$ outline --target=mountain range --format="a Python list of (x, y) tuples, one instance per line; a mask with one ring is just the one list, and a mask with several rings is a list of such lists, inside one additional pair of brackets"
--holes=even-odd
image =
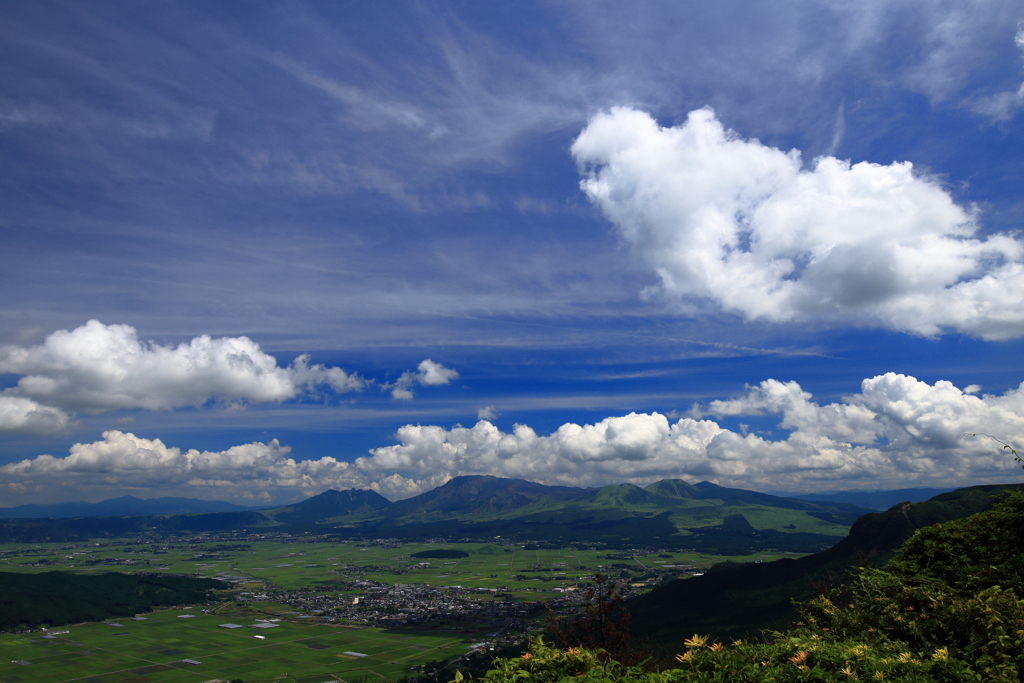
[[(93, 503), (79, 501), (53, 504), (29, 504), (0, 509), (0, 519), (100, 517), (139, 515), (189, 514), (272, 509), (273, 506), (244, 506), (227, 502), (178, 497), (143, 499), (128, 495)], [(954, 488), (907, 488), (905, 489), (865, 491), (856, 490), (821, 493), (770, 491), (768, 495), (778, 498), (789, 498), (813, 502), (840, 503), (871, 510), (885, 510), (899, 502), (921, 502)], [(305, 513), (320, 509), (330, 512), (328, 500), (337, 503), (336, 491), (329, 491), (306, 500), (318, 501), (297, 509)], [(427, 493), (408, 500), (417, 502), (405, 505), (409, 501), (401, 501), (393, 506), (390, 516), (399, 516), (398, 511), (422, 506), (426, 501), (436, 498)], [(691, 486), (680, 480), (664, 480), (654, 485), (655, 491), (666, 495), (681, 482), (684, 486)], [(555, 495), (555, 489), (563, 488), (565, 500), (576, 497), (580, 489), (565, 487), (545, 487), (533, 484), (546, 490), (548, 495)], [(371, 506), (377, 509), (389, 506), (387, 500), (380, 497)], [(466, 505), (481, 505), (472, 498)], [(709, 485), (705, 481), (697, 487)], [(483, 505), (499, 503), (495, 500)], [(515, 500), (510, 500), (505, 504), (513, 504)]]
[(81, 502), (72, 502), (52, 504), (28, 504), (7, 508), (0, 508), (0, 519), (98, 517), (136, 515), (186, 514), (209, 513), (246, 510), (251, 508), (226, 502), (176, 497), (165, 497), (149, 499), (140, 499), (131, 495), (127, 495), (95, 503)]
[[(502, 538), (557, 543), (597, 543), (612, 547), (646, 545), (687, 548), (741, 554), (761, 547), (810, 553), (832, 545), (844, 537), (850, 525), (869, 510), (845, 503), (803, 501), (702, 482), (694, 485), (679, 479), (663, 480), (642, 488), (628, 483), (592, 489), (543, 485), (524, 480), (482, 476), (455, 477), (442, 486), (409, 499), (391, 502), (371, 490), (328, 491), (295, 504), (262, 510), (240, 508), (194, 514), (179, 512), (60, 518), (0, 520), (0, 540), (69, 540), (86, 537), (128, 535), (141, 532), (306, 531), (346, 537), (388, 537), (412, 539), (430, 537)], [(129, 496), (118, 500), (136, 505)]]

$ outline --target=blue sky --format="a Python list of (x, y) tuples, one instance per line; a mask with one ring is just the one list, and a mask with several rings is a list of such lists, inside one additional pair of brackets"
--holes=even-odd
[(178, 495), (256, 502), (290, 501), (328, 488), (373, 487), (393, 499), (413, 495), (460, 474), (493, 474), (584, 486), (675, 477), (762, 490), (872, 489), (1019, 481), (1022, 473), (982, 432), (1024, 443), (1024, 11), (1017, 2), (869, 2), (576, 3), (8, 2), (0, 10), (0, 228), (4, 250), (0, 307), (0, 488), (3, 504)]

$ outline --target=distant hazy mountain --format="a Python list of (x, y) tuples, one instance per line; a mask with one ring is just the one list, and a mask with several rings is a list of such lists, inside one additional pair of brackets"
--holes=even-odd
[(400, 538), (460, 537), (483, 539), (498, 537), (555, 544), (598, 543), (613, 547), (655, 546), (692, 548), (712, 552), (746, 553), (758, 548), (776, 548), (796, 552), (814, 552), (840, 541), (854, 521), (869, 510), (845, 503), (813, 502), (724, 487), (705, 482), (693, 485), (681, 480), (663, 480), (643, 488), (628, 483), (589, 489), (544, 485), (529, 481), (482, 475), (456, 477), (440, 487), (394, 504), (370, 490), (327, 491), (296, 504), (261, 510), (241, 510), (196, 514), (167, 514), (163, 507), (160, 513), (125, 514), (126, 504), (139, 505), (150, 502), (125, 497), (118, 506), (89, 506), (88, 517), (41, 520), (33, 527), (27, 520), (9, 520), (0, 525), (0, 540), (66, 539), (150, 533), (243, 530), (328, 533), (349, 538), (395, 537)]
[(886, 510), (899, 503), (904, 502), (915, 503), (925, 501), (939, 494), (956, 490), (956, 486), (946, 488), (913, 488), (890, 490), (864, 491), (840, 491), (828, 493), (801, 493), (773, 491), (771, 495), (781, 496), (809, 501), (841, 503), (852, 504), (864, 508), (876, 510)]
[(0, 519), (95, 517), (176, 514), (189, 514), (239, 511), (251, 508), (221, 501), (212, 501), (175, 497), (166, 497), (150, 499), (141, 499), (128, 495), (95, 503), (75, 502), (55, 504), (29, 504), (8, 508), (0, 508)]

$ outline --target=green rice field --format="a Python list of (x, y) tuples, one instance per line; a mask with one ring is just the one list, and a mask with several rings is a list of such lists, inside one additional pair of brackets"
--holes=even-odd
[[(38, 571), (56, 570), (80, 572), (141, 571), (198, 574), (214, 578), (227, 576), (244, 577), (267, 586), (287, 590), (323, 584), (341, 576), (355, 575), (384, 583), (413, 583), (443, 586), (458, 584), (466, 587), (503, 588), (521, 592), (546, 591), (588, 580), (596, 570), (618, 577), (625, 572), (638, 578), (645, 574), (698, 572), (721, 560), (736, 558), (681, 551), (670, 551), (636, 554), (620, 551), (559, 549), (555, 550), (524, 550), (522, 546), (470, 543), (365, 545), (354, 542), (313, 542), (289, 539), (203, 542), (164, 541), (160, 542), (104, 541), (81, 544), (0, 545), (0, 571)], [(418, 552), (440, 548), (455, 549), (468, 553), (468, 557), (452, 559), (422, 559), (409, 557)], [(741, 559), (769, 561), (781, 557), (800, 557), (794, 553), (762, 552)]]
[[(254, 616), (205, 614), (198, 609), (181, 610), (173, 609), (147, 613), (143, 621), (130, 618), (50, 629), (57, 635), (46, 636), (44, 632), (0, 636), (0, 680), (4, 683), (78, 681), (101, 683), (138, 683), (162, 681), (207, 681), (216, 679), (308, 683), (326, 681), (388, 678), (394, 680), (410, 673), (410, 666), (430, 659), (451, 658), (468, 651), (463, 636), (448, 634), (399, 635), (372, 628), (334, 627), (289, 620), (287, 606), (276, 606), (283, 618), (272, 628), (254, 629)], [(275, 605), (260, 605), (264, 618), (273, 616)], [(221, 628), (224, 623), (240, 624), (241, 628)]]

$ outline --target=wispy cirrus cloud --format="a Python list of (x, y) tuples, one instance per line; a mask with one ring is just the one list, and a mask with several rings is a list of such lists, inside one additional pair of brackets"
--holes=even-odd
[(415, 130), (429, 129), (431, 137), (442, 134), (445, 129), (437, 125), (431, 128), (417, 107), (408, 103), (383, 99), (364, 89), (326, 77), (312, 70), (305, 65), (280, 53), (276, 53), (268, 56), (269, 61), (302, 82), (321, 91), (333, 99), (349, 107), (350, 119), (356, 127), (367, 129), (378, 129), (392, 124)]
[[(969, 102), (968, 107), (971, 111), (986, 117), (995, 123), (1001, 123), (1011, 120), (1024, 105), (1024, 81), (1016, 90), (1004, 91), (989, 95), (979, 97)], [(1018, 24), (1018, 30), (1014, 37), (1014, 44), (1020, 52), (1021, 61), (1024, 62), (1024, 21)]]

